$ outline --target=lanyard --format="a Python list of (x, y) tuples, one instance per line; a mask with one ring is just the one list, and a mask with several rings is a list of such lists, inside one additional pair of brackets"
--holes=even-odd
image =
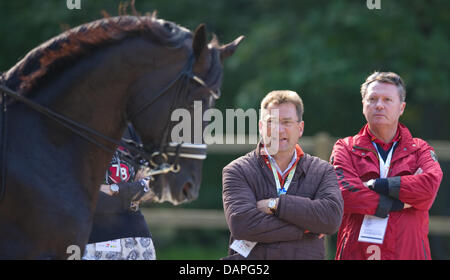
[(394, 142), (390, 150), (386, 159), (386, 161), (384, 161), (378, 150), (378, 149), (377, 145), (373, 142), (372, 143), (375, 147), (377, 151), (379, 160), (380, 170), (380, 178), (387, 178), (393, 153), (395, 146), (397, 143), (398, 142)]
[[(381, 218), (369, 215), (365, 215), (361, 226), (360, 231), (358, 238), (358, 242), (365, 242), (370, 243), (383, 244), (384, 239), (388, 223), (389, 215), (385, 218)], [(384, 162), (383, 158), (379, 152), (377, 145), (373, 141), (372, 143), (375, 147), (377, 151), (379, 160), (380, 168), (380, 178), (386, 178), (388, 174), (393, 153), (395, 146), (398, 142), (394, 142)]]
[[(295, 150), (294, 155), (294, 156), (290, 164), (295, 163), (291, 168), (291, 169), (287, 178), (283, 186), (281, 186), (276, 167), (278, 167), (275, 160), (269, 154), (265, 146), (264, 145), (264, 149), (269, 159), (271, 168), (275, 179), (277, 191), (277, 195), (279, 196), (282, 194), (286, 194), (287, 191), (295, 173), (296, 165), (296, 156), (297, 154)], [(280, 174), (284, 174), (282, 173), (280, 169)]]
[(294, 175), (296, 167), (296, 163), (292, 168), (291, 171), (290, 171), (286, 181), (285, 182), (285, 183), (282, 187), (276, 170), (276, 169), (274, 166), (273, 162), (271, 162), (271, 166), (273, 174), (275, 179), (277, 190), (277, 195), (279, 196), (282, 194), (286, 194), (287, 191)]
[(275, 179), (277, 191), (277, 195), (279, 196), (282, 194), (286, 194), (287, 191), (294, 175), (296, 167), (297, 164), (293, 165), (285, 182), (283, 186), (281, 186), (281, 185), (277, 171), (275, 167), (276, 163), (273, 159), (269, 157), (270, 163), (271, 168)]

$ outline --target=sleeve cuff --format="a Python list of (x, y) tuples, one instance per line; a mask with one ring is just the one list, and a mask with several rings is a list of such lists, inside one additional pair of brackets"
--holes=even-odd
[(386, 179), (388, 182), (389, 196), (393, 198), (399, 199), (400, 185), (401, 181), (400, 176), (395, 176), (397, 177), (390, 177)]
[(380, 193), (380, 198), (378, 206), (375, 213), (375, 216), (382, 218), (384, 218), (388, 216), (389, 212), (395, 211), (399, 211), (403, 210), (404, 206), (404, 203), (397, 199), (392, 198), (388, 196), (381, 194)]
[(274, 214), (275, 216), (280, 217), (281, 207), (284, 206), (284, 199), (285, 195), (283, 194), (281, 194), (278, 198), (278, 202), (276, 212)]
[(380, 197), (379, 201), (378, 206), (374, 215), (381, 218), (386, 218), (390, 211), (391, 211), (393, 204), (393, 199), (385, 195), (381, 194), (380, 193)]
[(387, 195), (393, 198), (397, 199), (399, 198), (400, 186), (400, 176), (396, 176), (398, 177), (380, 178), (376, 179), (374, 184), (373, 189), (376, 193)]
[(380, 194), (389, 195), (389, 190), (388, 179), (384, 178), (379, 178), (375, 180), (375, 185), (374, 183), (373, 189), (374, 191)]
[(404, 206), (404, 203), (397, 199), (394, 199), (393, 202), (391, 209), (391, 211), (399, 211), (403, 210)]

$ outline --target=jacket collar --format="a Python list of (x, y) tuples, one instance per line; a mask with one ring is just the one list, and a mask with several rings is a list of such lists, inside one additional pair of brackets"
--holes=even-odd
[[(265, 154), (262, 141), (260, 140), (257, 145), (256, 150), (255, 148), (254, 152), (261, 167), (261, 168), (266, 169), (269, 171), (270, 177), (273, 177), (272, 172), (267, 166), (265, 162), (268, 158)], [(294, 177), (295, 178), (299, 176), (304, 173), (305, 173), (305, 170), (304, 159), (307, 154), (303, 152), (299, 144), (296, 144), (297, 156), (301, 158), (297, 161), (296, 171)]]
[(400, 138), (401, 140), (400, 133), (400, 129), (397, 128), (394, 138), (389, 142), (391, 143), (385, 143), (380, 139), (377, 138), (370, 130), (368, 125), (367, 125), (363, 128), (365, 128), (365, 132), (370, 136), (370, 140), (380, 146), (385, 150), (389, 150), (392, 146), (394, 142), (399, 142)]
[[(411, 153), (419, 149), (414, 140), (409, 130), (406, 126), (399, 122), (398, 127), (398, 145), (394, 154), (392, 161)], [(359, 151), (363, 157), (366, 153), (363, 151), (368, 151), (373, 152), (377, 155), (374, 147), (372, 143), (371, 144), (372, 136), (368, 132), (368, 123), (353, 137), (353, 142), (352, 151), (360, 150)]]

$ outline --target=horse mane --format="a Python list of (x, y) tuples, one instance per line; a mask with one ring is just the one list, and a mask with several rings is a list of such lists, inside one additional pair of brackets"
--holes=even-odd
[(7, 87), (24, 95), (34, 91), (38, 85), (67, 68), (72, 66), (80, 58), (93, 52), (100, 48), (115, 44), (129, 38), (141, 36), (159, 44), (166, 45), (176, 48), (180, 47), (186, 39), (193, 36), (190, 31), (176, 24), (156, 18), (156, 13), (143, 16), (137, 15), (133, 16), (125, 15), (114, 17), (107, 15), (102, 19), (87, 23), (66, 31), (55, 37), (43, 43), (32, 50), (20, 61), (8, 71), (3, 74), (1, 78)]

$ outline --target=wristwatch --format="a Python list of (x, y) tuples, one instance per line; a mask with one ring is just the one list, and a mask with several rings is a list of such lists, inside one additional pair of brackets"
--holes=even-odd
[(372, 190), (373, 189), (375, 185), (375, 181), (377, 180), (374, 179), (372, 179), (368, 181), (367, 182), (366, 184), (368, 188)]
[(277, 199), (273, 198), (271, 199), (270, 199), (268, 203), (268, 207), (272, 214), (275, 214), (277, 210)]
[(110, 187), (111, 192), (112, 190), (113, 195), (115, 195), (119, 193), (119, 186), (116, 184), (111, 184)]

